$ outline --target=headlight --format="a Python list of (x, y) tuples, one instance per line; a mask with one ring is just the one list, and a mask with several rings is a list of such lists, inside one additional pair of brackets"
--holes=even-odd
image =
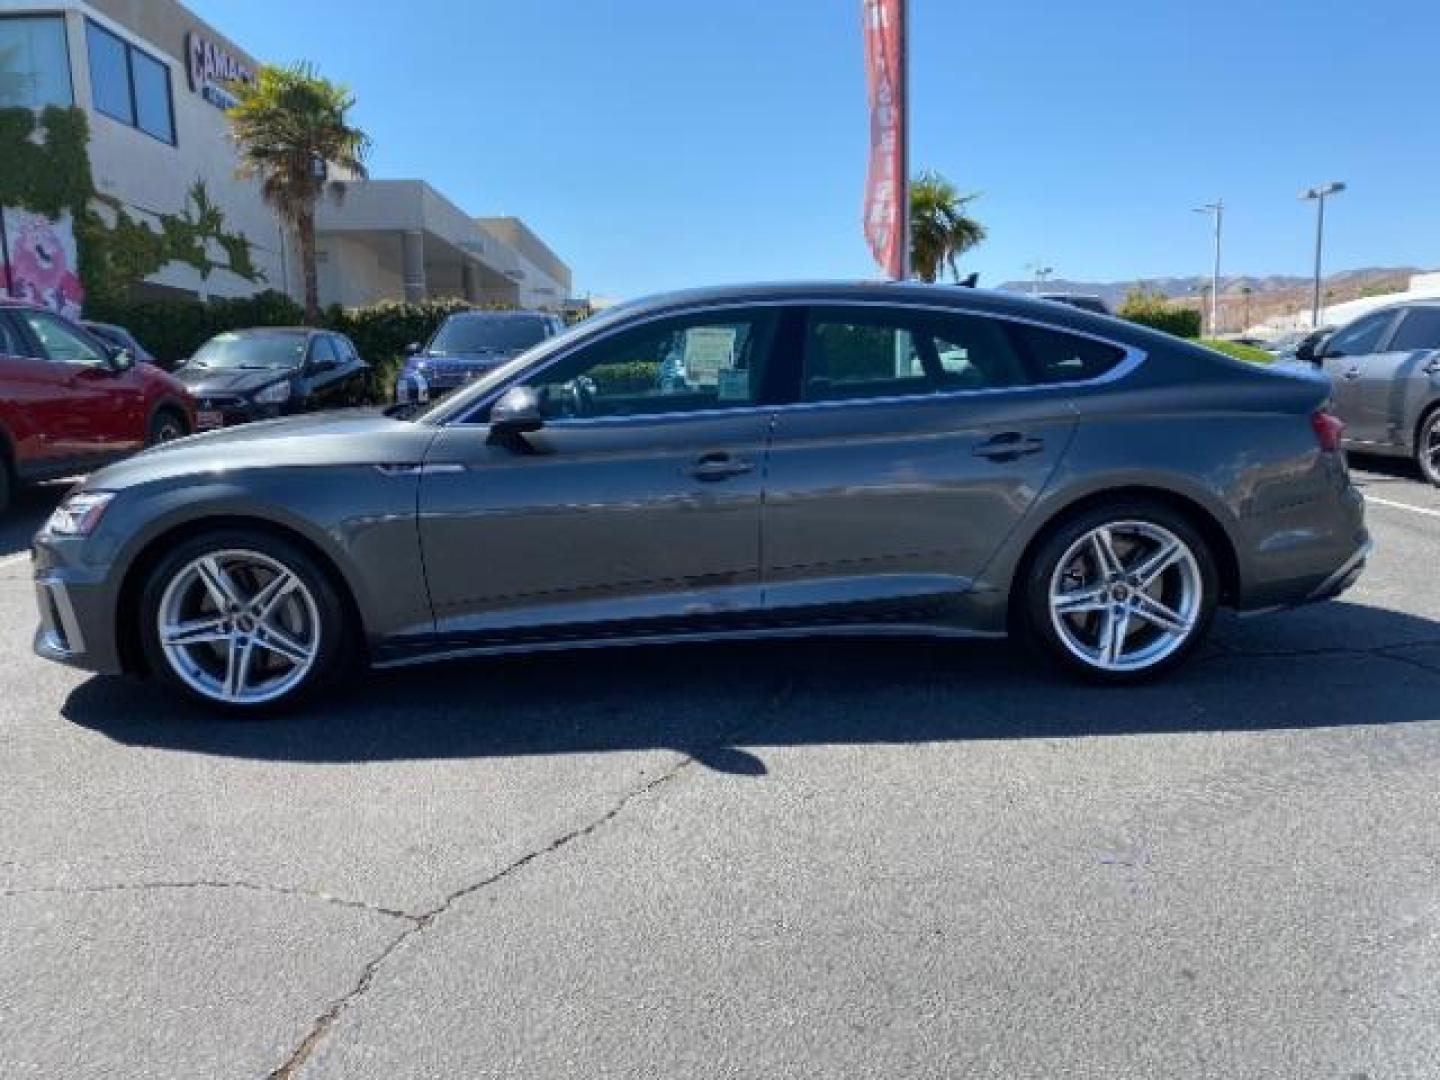
[(68, 496), (54, 511), (45, 526), (45, 531), (56, 536), (87, 536), (94, 530), (114, 496), (112, 492), (81, 492)]
[(279, 404), (288, 401), (292, 394), (291, 384), (287, 381), (283, 381), (271, 385), (260, 390), (254, 395), (253, 400), (256, 404)]

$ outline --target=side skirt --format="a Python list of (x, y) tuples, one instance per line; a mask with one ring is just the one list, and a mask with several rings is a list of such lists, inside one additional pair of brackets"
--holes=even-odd
[(877, 638), (881, 637), (992, 640), (1007, 637), (1003, 632), (985, 632), (933, 625), (885, 623), (874, 624), (849, 623), (840, 625), (794, 626), (651, 634), (622, 637), (582, 638), (440, 649), (377, 660), (372, 666), (377, 669), (390, 669), (455, 659), (622, 647), (734, 641), (789, 640), (812, 638)]

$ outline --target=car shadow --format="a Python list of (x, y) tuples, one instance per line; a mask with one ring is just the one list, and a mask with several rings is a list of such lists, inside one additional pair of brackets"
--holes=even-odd
[(1369, 485), (1374, 485), (1409, 482), (1428, 486), (1415, 462), (1409, 458), (1348, 452), (1347, 456), (1353, 468), (1363, 470), (1366, 475), (1355, 478), (1357, 485), (1363, 488)]
[(280, 719), (223, 721), (150, 683), (96, 678), (79, 685), (62, 708), (66, 719), (125, 745), (262, 760), (337, 763), (546, 755), (666, 748), (684, 752), (716, 771), (755, 775), (766, 772), (760, 748), (802, 745), (877, 744), (1148, 735), (1181, 732), (1259, 731), (1440, 720), (1440, 623), (1382, 609), (1338, 602), (1252, 621), (1224, 618), (1206, 651), (1166, 681), (1125, 689), (1081, 685), (1053, 673), (1023, 649), (1006, 643), (886, 639), (626, 648), (459, 662), (363, 676), (338, 697)]
[(13, 492), (10, 506), (0, 516), (0, 559), (27, 551), (32, 538), (73, 484), (73, 480), (23, 486)]

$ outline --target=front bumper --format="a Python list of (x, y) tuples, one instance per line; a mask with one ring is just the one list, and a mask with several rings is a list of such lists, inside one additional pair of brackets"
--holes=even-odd
[(40, 622), (33, 639), (34, 652), (43, 658), (89, 671), (119, 673), (123, 668), (115, 633), (115, 593), (105, 569), (88, 566), (78, 558), (79, 539), (46, 537), (37, 535), (32, 551), (35, 593)]

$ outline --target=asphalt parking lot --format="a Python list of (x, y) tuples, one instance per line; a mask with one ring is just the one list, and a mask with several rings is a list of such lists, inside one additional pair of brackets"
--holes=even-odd
[(213, 722), (142, 685), (92, 679), (32, 659), (33, 603), (23, 545), (61, 490), (30, 492), (0, 528), (0, 1066), (4, 1077), (559, 1077), (563, 1076), (1432, 1077), (1440, 1057), (1440, 572), (1440, 496), (1402, 467), (1359, 463), (1378, 551), (1359, 586), (1339, 602), (1245, 622), (1227, 618), (1204, 656), (1169, 683), (1128, 692), (1080, 688), (1049, 675), (1008, 646), (893, 641), (633, 650), (449, 665), (363, 679), (335, 703), (283, 723)]

